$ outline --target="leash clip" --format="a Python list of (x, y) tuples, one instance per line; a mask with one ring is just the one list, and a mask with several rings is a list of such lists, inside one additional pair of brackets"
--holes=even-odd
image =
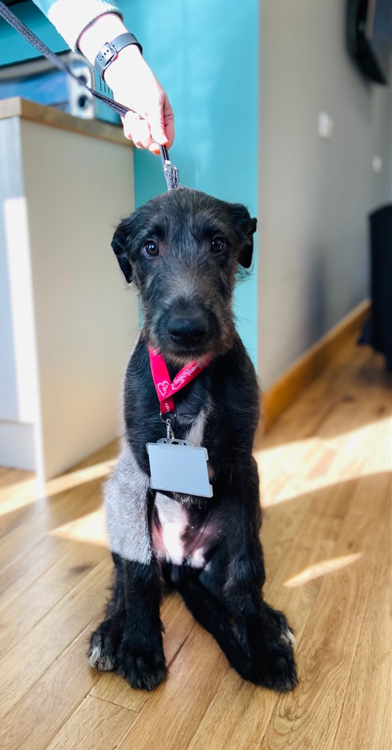
[(166, 439), (171, 441), (175, 440), (175, 436), (173, 426), (173, 422), (176, 416), (176, 412), (171, 412), (169, 417), (166, 413), (160, 414), (161, 421), (165, 424), (166, 428)]
[(166, 428), (166, 434), (167, 440), (173, 441), (175, 438), (174, 432), (171, 419), (170, 420), (169, 418), (165, 420)]
[(168, 191), (175, 189), (180, 187), (179, 170), (174, 166), (170, 160), (168, 151), (166, 146), (160, 145), (160, 152), (164, 174), (167, 186)]

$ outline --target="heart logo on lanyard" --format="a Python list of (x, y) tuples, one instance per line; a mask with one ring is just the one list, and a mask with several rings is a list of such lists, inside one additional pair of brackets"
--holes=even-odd
[(164, 382), (157, 383), (157, 387), (161, 396), (164, 397), (166, 396), (168, 392), (170, 387), (170, 383), (167, 381), (162, 381)]

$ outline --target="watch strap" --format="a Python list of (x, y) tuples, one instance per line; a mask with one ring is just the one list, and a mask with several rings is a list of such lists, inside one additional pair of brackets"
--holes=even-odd
[(132, 45), (137, 45), (141, 53), (143, 52), (143, 48), (136, 38), (132, 33), (127, 32), (119, 35), (110, 42), (106, 42), (99, 51), (95, 59), (94, 64), (95, 69), (97, 70), (101, 77), (103, 77), (105, 71), (109, 66), (117, 57), (119, 53), (124, 47)]

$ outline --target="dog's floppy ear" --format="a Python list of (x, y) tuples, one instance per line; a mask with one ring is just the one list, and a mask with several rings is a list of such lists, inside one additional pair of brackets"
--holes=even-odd
[(246, 207), (240, 204), (234, 204), (232, 207), (234, 218), (235, 218), (236, 228), (242, 242), (242, 244), (238, 260), (239, 264), (246, 269), (250, 267), (252, 262), (253, 248), (253, 235), (256, 231), (257, 225), (257, 219), (251, 217)]
[(111, 244), (111, 246), (117, 258), (120, 267), (128, 283), (131, 283), (133, 275), (132, 272), (132, 267), (129, 256), (130, 246), (131, 224), (131, 217), (128, 217), (119, 224), (114, 234)]

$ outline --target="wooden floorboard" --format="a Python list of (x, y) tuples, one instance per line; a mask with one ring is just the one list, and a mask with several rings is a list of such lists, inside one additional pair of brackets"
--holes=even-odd
[(266, 600), (287, 613), (297, 638), (296, 652), (300, 684), (291, 694), (281, 695), (244, 683), (228, 665), (213, 639), (194, 621), (177, 594), (166, 596), (162, 608), (165, 650), (169, 667), (169, 679), (153, 693), (134, 691), (117, 675), (92, 671), (85, 657), (89, 633), (102, 614), (112, 573), (101, 509), (101, 484), (112, 466), (118, 446), (110, 445), (47, 485), (45, 497), (37, 497), (34, 477), (24, 472), (0, 468), (0, 749), (13, 750), (197, 750), (388, 750), (391, 746), (390, 560), (391, 472), (392, 450), (391, 385), (381, 357), (350, 342), (256, 445), (255, 455), (260, 469), (264, 516), (262, 535), (267, 571)]

